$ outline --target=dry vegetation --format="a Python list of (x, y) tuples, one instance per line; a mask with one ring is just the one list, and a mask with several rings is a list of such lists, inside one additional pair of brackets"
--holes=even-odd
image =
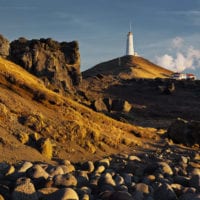
[(103, 114), (97, 113), (86, 107), (75, 102), (69, 98), (61, 96), (45, 88), (44, 84), (39, 80), (18, 66), (4, 59), (0, 59), (0, 101), (1, 119), (0, 123), (1, 133), (0, 148), (8, 154), (1, 157), (1, 160), (9, 160), (13, 162), (20, 159), (39, 160), (47, 159), (40, 154), (46, 155), (46, 157), (55, 159), (66, 158), (73, 160), (81, 160), (92, 158), (94, 159), (106, 155), (122, 151), (129, 151), (131, 147), (143, 144), (140, 137), (145, 134), (147, 138), (157, 135), (157, 129), (147, 129), (122, 123), (105, 116)]
[(141, 57), (135, 56), (126, 56), (118, 58), (105, 62), (101, 63), (86, 71), (82, 73), (84, 77), (96, 76), (97, 74), (97, 78), (100, 74), (102, 75), (106, 75), (106, 76), (110, 75), (119, 77), (119, 78), (127, 80), (127, 79), (138, 78), (168, 78), (173, 72), (171, 71), (154, 64), (147, 60)]

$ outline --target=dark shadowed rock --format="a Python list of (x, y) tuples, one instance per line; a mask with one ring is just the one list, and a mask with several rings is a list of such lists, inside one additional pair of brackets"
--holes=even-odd
[(109, 198), (109, 200), (133, 200), (133, 198), (130, 193), (122, 191), (115, 191), (117, 192), (113, 192), (113, 193)]
[(60, 189), (49, 195), (48, 195), (44, 198), (42, 199), (49, 200), (56, 200), (54, 199), (63, 200), (79, 200), (78, 193), (77, 195), (76, 191), (70, 188), (62, 188), (64, 189)]
[(116, 99), (112, 101), (112, 106), (111, 110), (115, 111), (124, 112), (128, 112), (130, 111), (132, 107), (130, 103), (127, 101), (119, 99)]
[(80, 59), (78, 42), (75, 41), (67, 43), (68, 42), (62, 42), (60, 43), (51, 39), (51, 38), (46, 39), (34, 40), (28, 40), (24, 38), (20, 38), (10, 43), (10, 59), (24, 68), (31, 73), (43, 80), (45, 84), (48, 88), (58, 92), (66, 93), (72, 90), (74, 86), (79, 84), (81, 80), (80, 65)]
[(166, 85), (159, 85), (158, 88), (161, 94), (167, 94), (167, 95), (171, 94), (175, 92), (175, 85), (172, 81), (171, 83), (167, 83)]
[(9, 42), (4, 36), (0, 34), (0, 57), (7, 58), (9, 56), (9, 52), (10, 46)]
[(167, 184), (164, 184), (162, 185), (156, 190), (154, 194), (154, 198), (157, 200), (176, 200), (178, 199), (174, 191), (171, 187), (171, 186)]
[(168, 136), (176, 143), (180, 143), (191, 146), (192, 145), (196, 144), (200, 145), (200, 121), (189, 121), (191, 122), (181, 119), (178, 118), (176, 121), (174, 121), (168, 129)]

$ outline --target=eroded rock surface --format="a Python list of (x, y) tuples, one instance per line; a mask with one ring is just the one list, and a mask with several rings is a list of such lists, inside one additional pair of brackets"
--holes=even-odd
[(46, 39), (34, 40), (28, 40), (24, 38), (20, 38), (10, 43), (10, 59), (21, 66), (34, 75), (38, 77), (43, 80), (45, 84), (48, 88), (53, 90), (65, 94), (73, 91), (73, 86), (78, 85), (81, 81), (80, 65), (80, 61), (79, 46), (77, 41), (69, 42), (62, 42), (60, 43), (51, 39), (51, 38)]

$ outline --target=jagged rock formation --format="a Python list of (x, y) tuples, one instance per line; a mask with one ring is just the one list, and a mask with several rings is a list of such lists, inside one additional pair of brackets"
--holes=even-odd
[(78, 42), (77, 41), (69, 42), (70, 43), (64, 42), (60, 43), (51, 39), (51, 38), (46, 39), (34, 40), (28, 40), (24, 38), (20, 38), (10, 43), (10, 59), (24, 68), (31, 73), (43, 80), (46, 86), (50, 89), (60, 93), (65, 94), (73, 90), (73, 86), (77, 85), (81, 82), (80, 63), (80, 58)]
[(2, 35), (0, 33), (0, 57), (7, 58), (7, 57), (9, 54), (10, 45), (8, 40)]

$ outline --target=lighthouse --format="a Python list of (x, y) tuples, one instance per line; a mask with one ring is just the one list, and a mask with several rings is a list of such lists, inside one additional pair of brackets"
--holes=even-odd
[(126, 55), (134, 55), (135, 54), (134, 50), (133, 39), (133, 33), (131, 31), (131, 24), (130, 26), (130, 30), (127, 35), (126, 51)]

